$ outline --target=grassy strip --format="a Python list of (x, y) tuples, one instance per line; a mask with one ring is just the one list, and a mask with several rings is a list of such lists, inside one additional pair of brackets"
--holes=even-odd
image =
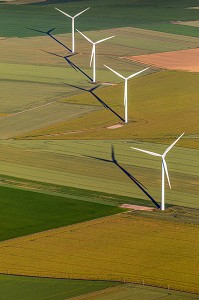
[(24, 190), (6, 187), (0, 187), (0, 205), (1, 209), (0, 232), (0, 241), (38, 232), (85, 221), (121, 212), (123, 210), (117, 207), (85, 201), (81, 201), (64, 197)]
[(108, 288), (119, 284), (117, 283), (103, 281), (69, 280), (42, 278), (23, 277), (19, 276), (4, 275), (0, 275), (0, 281), (1, 299), (8, 300), (12, 300), (13, 298), (16, 300), (36, 300), (34, 299), (41, 300), (45, 299), (58, 300), (63, 300), (93, 292)]

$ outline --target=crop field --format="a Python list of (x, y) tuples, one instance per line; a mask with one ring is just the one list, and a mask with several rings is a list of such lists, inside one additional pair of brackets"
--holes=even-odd
[[(159, 153), (163, 153), (167, 145), (177, 136), (173, 136), (169, 141), (165, 141), (166, 145), (138, 142), (130, 140), (122, 141), (15, 141), (0, 141), (1, 170), (1, 174), (15, 177), (73, 187), (131, 197), (151, 201), (135, 182), (133, 178), (142, 184), (148, 192), (159, 203), (161, 188), (161, 162), (158, 158), (152, 157), (131, 149), (130, 147), (136, 147)], [(172, 151), (168, 154), (167, 159), (172, 188), (171, 191), (166, 184), (166, 203), (190, 207), (198, 207), (198, 150), (191, 149), (175, 146)], [(183, 139), (178, 142), (178, 146), (183, 145)]]
[(131, 300), (129, 299), (138, 300), (156, 300), (160, 299), (169, 300), (187, 300), (198, 299), (198, 296), (193, 294), (176, 291), (161, 288), (156, 288), (143, 285), (129, 284), (124, 284), (115, 287), (88, 294), (84, 296), (76, 297), (70, 300), (118, 300), (125, 299)]
[(36, 278), (16, 276), (4, 275), (0, 275), (0, 282), (1, 300), (13, 300), (11, 299), (19, 300), (26, 300), (28, 299), (33, 300), (37, 299), (38, 300), (48, 299), (57, 300), (63, 300), (89, 293), (103, 289), (106, 289), (112, 286), (117, 285), (117, 283), (104, 282), (96, 281), (84, 281), (66, 280), (43, 278)]
[(0, 225), (0, 241), (28, 234), (59, 227), (81, 222), (105, 216), (113, 213), (117, 213), (123, 210), (119, 208), (98, 203), (94, 203), (77, 199), (63, 197), (47, 194), (13, 188), (5, 187), (1, 186), (0, 191), (1, 218)]
[[(136, 139), (154, 142), (163, 142), (164, 139), (172, 135), (180, 135), (181, 132), (186, 132), (187, 137), (184, 141), (184, 147), (198, 148), (198, 140), (197, 136), (198, 130), (198, 124), (197, 120), (198, 112), (198, 92), (199, 74), (176, 71), (163, 71), (153, 74), (144, 76), (130, 80), (128, 85), (129, 93), (129, 124), (119, 128), (120, 129), (111, 130), (106, 127), (122, 122), (120, 118), (124, 118), (123, 95), (124, 83), (101, 89), (96, 89), (92, 94), (84, 91), (79, 96), (72, 96), (65, 99), (66, 103), (101, 105), (102, 109), (75, 120), (70, 120), (66, 122), (61, 122), (21, 136), (23, 138), (34, 139), (122, 139)], [(109, 106), (107, 109), (102, 106), (101, 102)], [(186, 120), (183, 116), (186, 115)], [(6, 129), (3, 133), (6, 134)]]
[[(73, 15), (91, 5), (91, 9), (83, 15), (77, 21), (77, 25), (81, 26), (82, 30), (93, 30), (132, 26), (141, 28), (192, 36), (198, 36), (197, 28), (186, 26), (173, 24), (173, 21), (189, 21), (198, 20), (198, 11), (194, 9), (186, 9), (189, 7), (195, 7), (199, 5), (197, 0), (170, 1), (166, 0), (162, 0), (160, 5), (157, 5), (156, 1), (146, 1), (126, 0), (121, 2), (120, 0), (111, 0), (108, 2), (104, 0), (100, 1), (92, 1), (92, 6), (90, 0), (78, 1), (49, 0), (44, 2), (26, 5), (13, 5), (17, 2), (15, 0), (12, 5), (4, 3), (0, 4), (2, 13), (0, 24), (1, 32), (1, 36), (14, 37), (12, 36), (25, 37), (38, 34), (40, 33), (31, 33), (27, 31), (27, 27), (31, 27), (36, 25), (41, 29), (48, 29), (56, 26), (57, 33), (70, 32), (70, 22), (64, 22), (64, 16), (61, 17), (59, 13), (54, 10), (55, 6)], [(21, 3), (26, 1), (19, 0)], [(6, 26), (9, 22), (10, 26)]]
[[(199, 292), (199, 255), (198, 250), (199, 218), (199, 161), (198, 102), (199, 90), (198, 47), (199, 43), (198, 20), (198, 0), (92, 0), (0, 0), (0, 71), (0, 155), (1, 159), (0, 178), (0, 298), (7, 300), (45, 299), (60, 300), (120, 300), (124, 299), (145, 300), (167, 299), (174, 300), (186, 300), (197, 299)], [(169, 145), (184, 132), (184, 136), (166, 156), (172, 189), (165, 180), (165, 192), (166, 212), (160, 211), (161, 191), (161, 159), (130, 148), (135, 147), (162, 154)], [(92, 82), (93, 71), (90, 62), (92, 46), (82, 35), (75, 31), (75, 54), (71, 49), (71, 20), (56, 10), (55, 6), (73, 16), (89, 7), (85, 13), (75, 19), (75, 27), (95, 42), (110, 36), (114, 37), (96, 46), (96, 84)], [(149, 66), (147, 71), (128, 81), (128, 124), (124, 124), (124, 80), (106, 68), (104, 64), (126, 77)], [(121, 204), (134, 205), (131, 211), (123, 208)], [(136, 210), (135, 206), (145, 206), (146, 210)]]
[[(82, 36), (76, 34), (76, 44), (78, 53), (74, 56), (70, 56), (71, 34), (54, 35), (54, 31), (47, 35), (47, 30), (33, 26), (26, 31), (37, 33), (41, 30), (39, 37), (17, 38), (2, 38), (0, 41), (2, 54), (0, 58), (0, 63), (1, 71), (0, 78), (1, 96), (0, 113), (8, 115), (7, 117), (0, 120), (0, 138), (6, 139), (21, 135), (50, 126), (57, 128), (57, 124), (72, 120), (69, 124), (71, 130), (80, 131), (85, 128), (85, 122), (91, 124), (90, 120), (94, 119), (98, 120), (102, 118), (109, 119), (112, 123), (111, 115), (117, 119), (112, 112), (107, 113), (102, 105), (100, 106), (96, 99), (93, 101), (87, 101), (89, 93), (80, 89), (90, 90), (93, 86), (90, 81), (92, 76), (92, 71), (89, 67), (90, 54), (91, 48)], [(124, 57), (128, 56), (189, 49), (198, 47), (198, 38), (152, 31), (143, 29), (128, 27), (130, 28), (116, 28), (85, 32), (89, 37), (95, 40), (108, 36), (117, 35), (112, 39), (99, 45), (97, 49), (97, 79), (101, 88), (105, 82), (118, 83), (122, 81), (104, 67), (103, 64), (107, 64), (119, 71), (124, 75), (128, 75), (145, 67), (141, 63), (125, 61)], [(119, 112), (123, 113), (122, 101), (117, 100), (113, 102), (111, 98), (108, 102), (111, 109), (115, 110), (115, 104), (119, 108)], [(75, 95), (84, 99), (82, 103), (83, 105), (77, 106), (77, 100), (73, 98), (73, 103), (70, 98)], [(152, 68), (143, 75), (157, 72), (157, 68)], [(63, 99), (70, 103), (70, 106), (64, 104)], [(102, 88), (103, 94), (106, 94), (107, 88)], [(122, 84), (120, 94), (124, 93)], [(95, 110), (97, 115), (91, 114)], [(113, 92), (110, 97), (115, 97)], [(85, 119), (79, 118), (85, 115)], [(89, 105), (84, 105), (86, 101)], [(10, 8), (15, 7), (9, 5)], [(103, 133), (102, 138), (105, 137)], [(75, 125), (80, 122), (81, 124)]]
[(140, 62), (141, 63), (154, 66), (160, 68), (170, 69), (177, 70), (183, 70), (193, 72), (199, 72), (199, 63), (197, 63), (197, 59), (199, 54), (199, 50), (197, 47), (196, 49), (186, 50), (176, 51), (161, 53), (145, 55), (128, 57), (126, 58), (128, 59)]
[(122, 214), (103, 218), (94, 221), (90, 221), (28, 236), (3, 242), (0, 243), (0, 273), (67, 278), (73, 278), (97, 280), (113, 280), (128, 281), (152, 285), (189, 292), (198, 293), (199, 291), (198, 285), (199, 271), (196, 267), (199, 262), (199, 256), (196, 237), (199, 233), (199, 228), (197, 224), (184, 223), (154, 219), (150, 217), (137, 216), (134, 214)]

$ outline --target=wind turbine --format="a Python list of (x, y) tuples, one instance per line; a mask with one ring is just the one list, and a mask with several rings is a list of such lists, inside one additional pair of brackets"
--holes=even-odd
[(128, 83), (127, 84), (129, 78), (130, 80), (131, 78), (136, 76), (150, 68), (148, 68), (144, 69), (131, 75), (127, 77), (125, 77), (120, 74), (109, 67), (105, 65), (103, 65), (117, 75), (125, 80), (124, 93), (124, 98), (125, 114), (125, 123), (128, 123), (128, 91), (127, 87)]
[(96, 44), (98, 44), (102, 42), (112, 38), (116, 36), (113, 36), (100, 40), (96, 42), (94, 42), (86, 36), (83, 33), (76, 29), (81, 35), (91, 43), (93, 44), (91, 56), (90, 63), (90, 67), (93, 61), (93, 81), (95, 84), (96, 80)]
[(75, 18), (81, 14), (89, 9), (91, 7), (89, 7), (84, 10), (80, 12), (74, 16), (70, 16), (70, 15), (57, 8), (54, 8), (57, 10), (62, 13), (68, 17), (72, 19), (72, 51), (74, 54), (75, 50)]
[(161, 157), (162, 159), (162, 193), (161, 206), (161, 210), (165, 210), (165, 172), (166, 174), (170, 189), (171, 189), (170, 179), (169, 178), (167, 164), (165, 158), (166, 155), (177, 142), (184, 134), (183, 132), (169, 147), (168, 147), (162, 155), (154, 152), (149, 152), (151, 151), (143, 150), (138, 148), (130, 147), (133, 149), (149, 154), (155, 156)]

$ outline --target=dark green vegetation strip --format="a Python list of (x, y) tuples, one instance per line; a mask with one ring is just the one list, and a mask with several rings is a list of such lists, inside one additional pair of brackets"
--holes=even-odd
[[(35, 181), (9, 176), (4, 175), (0, 175), (0, 183), (4, 185), (11, 185), (16, 187), (29, 189), (37, 191), (42, 191), (42, 193), (53, 194), (57, 194), (58, 196), (62, 195), (64, 197), (77, 200), (89, 201), (90, 202), (105, 204), (109, 205), (114, 206), (125, 203), (136, 205), (155, 207), (151, 201), (137, 198), (107, 193), (78, 188), (74, 187), (58, 185), (49, 183)], [(170, 206), (172, 205), (167, 205)]]
[(76, 27), (82, 30), (89, 30), (106, 29), (116, 27), (125, 27), (130, 26), (137, 27), (193, 36), (199, 36), (198, 30), (193, 27), (185, 28), (185, 26), (171, 24), (170, 21), (185, 21), (198, 20), (198, 11), (193, 9), (185, 9), (194, 6), (198, 6), (198, 0), (154, 0), (150, 1), (124, 0), (108, 0), (110, 1), (103, 0), (99, 1), (95, 0), (91, 2), (86, 0), (82, 1), (57, 1), (48, 1), (40, 3), (25, 5), (14, 5), (1, 4), (0, 36), (13, 36), (24, 37), (42, 34), (27, 29), (34, 28), (40, 30), (47, 31), (52, 28), (56, 28), (56, 33), (60, 33), (71, 32), (71, 21), (66, 17), (61, 15), (53, 8), (56, 6), (62, 10), (64, 10), (73, 15), (89, 6), (92, 8), (76, 20)]
[(26, 277), (20, 276), (0, 275), (0, 286), (1, 300), (28, 300), (42, 300), (46, 299), (57, 300), (62, 300), (81, 295), (96, 291), (117, 285), (119, 283), (114, 283), (102, 281), (93, 281), (67, 280), (59, 279), (37, 278)]
[(0, 241), (21, 236), (38, 232), (85, 221), (121, 212), (123, 210), (117, 207), (96, 203), (83, 201), (46, 194), (1, 186), (0, 191), (0, 209), (1, 213), (0, 224)]

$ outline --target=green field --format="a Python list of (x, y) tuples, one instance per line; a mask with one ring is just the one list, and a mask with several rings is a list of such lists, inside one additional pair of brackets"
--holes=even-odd
[(1, 300), (12, 300), (14, 295), (14, 299), (19, 300), (35, 299), (40, 300), (48, 299), (59, 300), (71, 299), (76, 300), (84, 299), (89, 300), (119, 300), (123, 299), (144, 300), (156, 300), (160, 297), (166, 300), (185, 300), (198, 299), (197, 295), (174, 291), (173, 290), (163, 289), (140, 285), (132, 284), (120, 284), (112, 282), (101, 281), (71, 280), (40, 278), (35, 278), (19, 276), (4, 275), (0, 275), (0, 282)]
[(0, 284), (1, 300), (26, 300), (28, 299), (33, 300), (37, 299), (38, 300), (50, 299), (55, 300), (63, 300), (67, 299), (81, 295), (104, 289), (117, 285), (117, 283), (106, 282), (102, 281), (82, 281), (54, 279), (44, 278), (36, 278), (17, 276), (4, 275), (0, 275)]
[[(131, 26), (162, 31), (198, 37), (198, 31), (193, 27), (180, 26), (169, 23), (172, 21), (187, 21), (198, 20), (198, 14), (197, 10), (186, 9), (187, 7), (199, 5), (197, 0), (170, 1), (166, 0), (156, 1), (143, 1), (129, 0), (121, 1), (117, 0), (105, 1), (74, 1), (48, 1), (41, 3), (31, 5), (13, 5), (1, 4), (1, 11), (2, 13), (0, 25), (1, 31), (1, 36), (12, 36), (25, 37), (38, 34), (30, 31), (26, 28), (35, 28), (42, 30), (48, 30), (56, 26), (56, 33), (70, 32), (71, 29), (69, 20), (55, 11), (54, 6), (66, 11), (70, 14), (74, 14), (90, 6), (92, 8), (77, 20), (77, 26), (83, 30), (93, 30), (117, 27), (124, 27)], [(7, 26), (8, 22), (11, 25)]]
[(29, 234), (80, 222), (105, 216), (111, 214), (117, 213), (123, 210), (119, 208), (98, 203), (94, 203), (86, 201), (81, 201), (74, 199), (47, 194), (12, 188), (2, 186), (0, 189), (0, 198), (1, 214), (2, 212), (0, 223), (0, 241)]
[[(31, 180), (73, 187), (119, 195), (127, 196), (131, 198), (144, 199), (150, 202), (148, 198), (128, 175), (128, 173), (144, 186), (147, 190), (156, 200), (159, 204), (161, 193), (161, 162), (158, 158), (152, 157), (131, 149), (130, 147), (136, 147), (161, 153), (163, 153), (167, 146), (177, 136), (173, 136), (169, 141), (165, 141), (165, 145), (158, 144), (139, 142), (131, 140), (121, 141), (62, 141), (61, 140), (55, 141), (0, 141), (1, 174)], [(167, 156), (167, 162), (171, 181), (172, 189), (170, 190), (166, 183), (166, 203), (176, 205), (198, 208), (198, 150), (183, 148), (183, 138), (172, 150)], [(114, 153), (117, 164), (112, 161), (112, 145), (114, 148)]]
[(139, 299), (146, 300), (157, 300), (161, 299), (168, 300), (185, 300), (198, 299), (198, 295), (191, 294), (165, 289), (156, 288), (142, 285), (130, 284), (124, 284), (119, 286), (90, 294), (91, 295), (86, 295), (83, 297), (75, 297), (74, 300), (109, 300), (141, 300)]

